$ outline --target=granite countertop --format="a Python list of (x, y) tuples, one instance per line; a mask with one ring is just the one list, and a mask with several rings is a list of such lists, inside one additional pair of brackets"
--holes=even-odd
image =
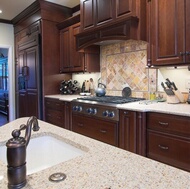
[[(87, 150), (83, 155), (59, 164), (52, 167), (27, 176), (27, 185), (23, 188), (32, 189), (62, 189), (60, 188), (69, 189), (134, 189), (140, 188), (153, 189), (151, 188), (160, 189), (168, 188), (166, 189), (190, 189), (190, 173), (155, 161), (118, 148), (92, 139), (58, 127), (42, 121), (39, 121), (40, 129), (37, 133), (32, 132), (32, 136), (45, 134), (49, 135), (53, 134), (57, 136), (61, 137), (65, 140), (75, 142), (80, 149), (83, 145)], [(17, 128), (22, 124), (27, 122), (28, 118), (21, 118), (0, 127), (0, 145), (4, 144), (11, 136), (11, 131), (16, 128)], [(7, 167), (3, 162), (0, 162), (0, 188), (3, 189), (7, 188), (7, 179), (6, 175)], [(63, 172), (68, 176), (63, 182), (53, 183), (48, 180), (49, 176), (56, 172)]]
[[(185, 103), (173, 104), (169, 104), (166, 102), (162, 102), (148, 101), (148, 104), (146, 100), (145, 100), (143, 104), (143, 101), (139, 102), (135, 102), (123, 104), (117, 105), (117, 108), (120, 109), (130, 110), (134, 111), (149, 112), (156, 112), (172, 114), (184, 116), (189, 116), (190, 118), (190, 104)], [(48, 95), (45, 97), (53, 98), (65, 101), (71, 101), (79, 97), (82, 97), (79, 95)]]

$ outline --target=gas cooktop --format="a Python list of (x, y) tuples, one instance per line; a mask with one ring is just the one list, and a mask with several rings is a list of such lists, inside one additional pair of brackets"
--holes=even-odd
[(89, 101), (93, 101), (103, 103), (121, 104), (126, 103), (134, 102), (144, 100), (146, 99), (142, 98), (129, 97), (125, 98), (127, 97), (117, 96), (105, 96), (101, 97), (93, 96), (90, 96), (86, 97), (81, 97), (76, 99), (84, 101), (86, 100)]

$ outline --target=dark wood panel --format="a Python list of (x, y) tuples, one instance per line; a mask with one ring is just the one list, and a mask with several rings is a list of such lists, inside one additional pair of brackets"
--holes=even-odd
[(79, 133), (84, 135), (95, 139), (112, 145), (117, 146), (118, 146), (118, 124), (117, 122), (113, 122), (105, 121), (100, 119), (96, 119), (91, 117), (81, 115), (73, 114), (72, 115), (72, 131)]
[(190, 123), (190, 119), (189, 117), (173, 115), (168, 114), (154, 113), (148, 113), (147, 116), (147, 123), (148, 129), (151, 129), (164, 132), (165, 133), (171, 133), (185, 136), (190, 137), (190, 126), (189, 128)]
[(131, 1), (121, 0), (116, 0), (116, 17), (124, 16), (129, 15), (132, 11), (133, 10), (132, 7), (132, 1), (130, 0)]
[(178, 137), (172, 137), (162, 134), (164, 133), (160, 134), (155, 132), (149, 131), (148, 134), (148, 149), (147, 156), (161, 162), (180, 168), (184, 169), (185, 170), (190, 171), (190, 140), (187, 140), (181, 139)]
[(94, 27), (95, 23), (95, 18), (94, 16), (95, 12), (94, 14), (95, 9), (94, 7), (95, 5), (93, 0), (85, 0), (81, 1), (81, 24), (82, 22), (81, 29), (83, 30)]
[(184, 11), (185, 5), (185, 1), (183, 0), (175, 0), (177, 1), (169, 0), (167, 1), (163, 0), (154, 0), (156, 1), (151, 1), (150, 16), (150, 22), (151, 20), (150, 29), (151, 33), (149, 33), (151, 36), (151, 47), (152, 65), (170, 65), (181, 64), (185, 62), (185, 56), (182, 56), (181, 53), (185, 53), (185, 9)]
[(121, 109), (120, 114), (120, 124), (119, 131), (120, 129), (119, 138), (119, 147), (124, 149), (135, 153), (137, 151), (136, 146), (137, 146), (136, 141), (137, 143), (136, 129), (137, 131), (136, 124), (136, 113), (131, 111), (122, 111)]
[(115, 16), (115, 7), (114, 0), (96, 0), (96, 24), (97, 26), (103, 24), (104, 24), (113, 20)]

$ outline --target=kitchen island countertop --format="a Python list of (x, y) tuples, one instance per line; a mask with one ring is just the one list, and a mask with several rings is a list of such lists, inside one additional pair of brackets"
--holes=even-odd
[[(185, 103), (173, 104), (169, 104), (166, 102), (159, 102), (155, 103), (154, 101), (149, 101), (149, 103), (141, 103), (144, 101), (139, 101), (141, 102), (135, 102), (122, 104), (118, 104), (117, 107), (118, 109), (122, 109), (135, 111), (148, 112), (157, 112), (171, 114), (177, 115), (186, 116), (190, 117), (190, 104)], [(47, 95), (46, 97), (58, 99), (64, 101), (71, 101), (78, 98), (78, 97), (82, 97), (79, 95)]]
[[(45, 134), (49, 135), (53, 134), (57, 136), (61, 137), (65, 140), (75, 142), (80, 149), (83, 145), (87, 150), (83, 155), (41, 171), (27, 176), (27, 185), (23, 188), (30, 189), (62, 189), (60, 188), (69, 189), (133, 189), (137, 188), (148, 189), (165, 189), (163, 188), (172, 189), (190, 189), (190, 173), (158, 162), (112, 146), (89, 138), (70, 131), (52, 125), (43, 121), (39, 121), (40, 129), (37, 133), (32, 132), (32, 136)], [(4, 144), (11, 136), (12, 130), (17, 128), (22, 124), (27, 122), (28, 118), (21, 118), (0, 127), (0, 145)], [(7, 179), (6, 175), (7, 167), (3, 162), (0, 162), (0, 188), (3, 189), (7, 188)], [(48, 180), (48, 177), (55, 172), (63, 172), (68, 176), (63, 182), (53, 183)]]

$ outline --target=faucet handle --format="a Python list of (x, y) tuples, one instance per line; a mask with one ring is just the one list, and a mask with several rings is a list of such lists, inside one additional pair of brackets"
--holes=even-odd
[(16, 129), (12, 131), (12, 134), (13, 138), (18, 138), (20, 136), (21, 132), (21, 130), (25, 130), (26, 129), (26, 125), (24, 124), (23, 123), (20, 127), (20, 129)]

